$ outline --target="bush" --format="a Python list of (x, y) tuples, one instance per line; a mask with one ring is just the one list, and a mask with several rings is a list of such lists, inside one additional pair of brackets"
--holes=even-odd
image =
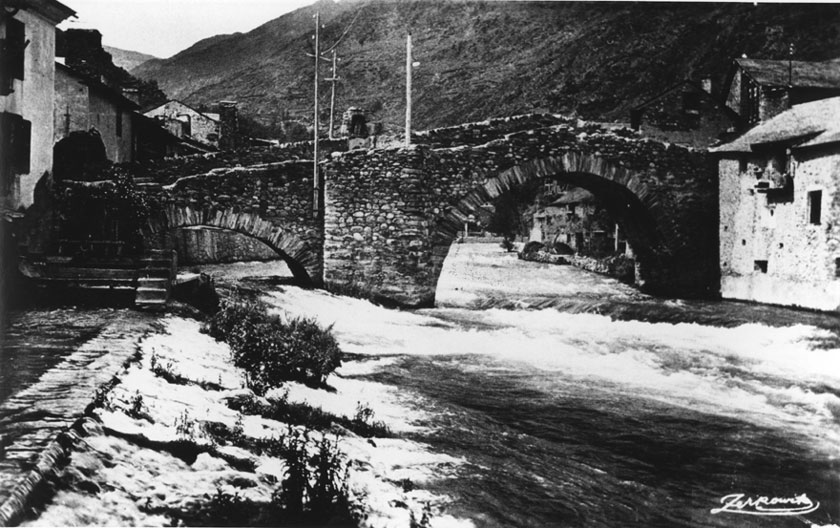
[(114, 165), (108, 169), (96, 175), (101, 180), (92, 182), (67, 182), (56, 188), (56, 217), (61, 238), (84, 240), (90, 239), (123, 241), (126, 245), (126, 252), (139, 253), (143, 247), (142, 227), (148, 219), (153, 216), (159, 207), (159, 203), (136, 186), (130, 167)]
[(225, 300), (217, 314), (209, 321), (208, 332), (212, 337), (227, 342), (231, 348), (235, 365), (246, 370), (250, 387), (256, 392), (262, 394), (269, 388), (279, 386), (285, 381), (298, 381), (312, 385), (322, 385), (329, 374), (340, 365), (341, 351), (329, 328), (324, 329), (314, 320), (306, 318), (295, 318), (288, 320), (276, 315), (269, 315), (262, 303), (250, 301)]
[(306, 448), (309, 441), (309, 431), (290, 428), (288, 436), (272, 445), (272, 456), (282, 456), (286, 462), (285, 475), (280, 487), (275, 491), (272, 501), (285, 520), (300, 523), (324, 525), (334, 518), (347, 518), (347, 465), (338, 445), (338, 439), (331, 441), (324, 436), (317, 444), (317, 450), (311, 451)]

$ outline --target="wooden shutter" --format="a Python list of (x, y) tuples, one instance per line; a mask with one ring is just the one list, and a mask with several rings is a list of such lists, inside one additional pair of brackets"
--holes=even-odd
[(23, 80), (25, 67), (25, 49), (28, 43), (25, 39), (25, 27), (24, 23), (13, 18), (9, 18), (5, 20), (5, 38), (0, 40), (0, 95), (7, 95), (13, 91), (13, 80), (18, 79)]
[(14, 180), (14, 163), (13, 134), (15, 118), (21, 117), (7, 112), (2, 112), (0, 115), (0, 195), (8, 195)]
[(10, 76), (15, 79), (24, 80), (25, 49), (28, 44), (25, 39), (25, 27), (24, 23), (13, 18), (7, 19), (6, 33), (6, 37), (9, 42), (10, 52)]
[(14, 147), (15, 158), (14, 159), (14, 172), (17, 174), (28, 174), (30, 171), (31, 145), (31, 122), (20, 118), (17, 122), (17, 128), (16, 132), (13, 136), (15, 142)]
[(0, 115), (0, 194), (5, 195), (9, 194), (13, 186), (16, 174), (26, 174), (30, 172), (31, 143), (31, 121), (24, 120), (21, 116), (3, 111)]

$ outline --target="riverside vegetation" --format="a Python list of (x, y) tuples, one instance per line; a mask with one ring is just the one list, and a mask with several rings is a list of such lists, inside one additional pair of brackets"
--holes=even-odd
[[(117, 518), (74, 513), (81, 524), (176, 524), (194, 526), (354, 525), (359, 519), (358, 506), (349, 502), (348, 474), (352, 461), (342, 449), (343, 436), (388, 438), (394, 436), (366, 404), (358, 403), (354, 417), (338, 416), (304, 403), (290, 401), (287, 383), (296, 382), (329, 391), (326, 379), (341, 363), (341, 351), (331, 331), (309, 318), (293, 318), (269, 313), (264, 303), (235, 297), (224, 300), (219, 311), (202, 325), (201, 331), (226, 346), (194, 341), (185, 347), (171, 348), (153, 337), (144, 339), (123, 373), (99, 393), (76, 429), (81, 433), (67, 467), (61, 469), (54, 483), (55, 497), (43, 504), (45, 510), (37, 521), (51, 524), (60, 510), (82, 500), (97, 500), (97, 507), (107, 511), (113, 487), (123, 487), (129, 500), (137, 504)], [(152, 474), (144, 483), (147, 496), (121, 481), (109, 480), (116, 455), (136, 459), (136, 471)], [(180, 478), (199, 480), (160, 492), (169, 485), (165, 471), (175, 463), (195, 469), (209, 464), (227, 468), (208, 477), (195, 473)], [(170, 462), (150, 463), (147, 449), (169, 458)], [(224, 368), (232, 362), (237, 369)], [(85, 509), (80, 502), (73, 509)]]

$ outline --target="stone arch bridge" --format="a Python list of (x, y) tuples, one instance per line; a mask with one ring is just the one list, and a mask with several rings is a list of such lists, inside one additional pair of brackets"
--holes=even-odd
[(598, 125), (554, 116), (523, 116), (430, 131), (417, 136), (412, 147), (336, 153), (320, 164), (324, 182), (319, 207), (314, 209), (310, 161), (277, 162), (242, 168), (212, 170), (206, 174), (184, 177), (161, 189), (162, 214), (149, 225), (149, 238), (166, 245), (165, 234), (173, 228), (202, 225), (238, 231), (263, 241), (288, 262), (295, 276), (318, 287), (406, 306), (432, 305), (443, 261), (465, 220), (502, 194), (534, 180), (553, 179), (587, 189), (600, 199), (621, 226), (637, 255), (637, 281), (644, 290), (675, 296), (715, 296), (718, 285), (717, 232), (718, 228), (716, 167), (706, 153), (644, 139), (627, 130), (608, 130)]

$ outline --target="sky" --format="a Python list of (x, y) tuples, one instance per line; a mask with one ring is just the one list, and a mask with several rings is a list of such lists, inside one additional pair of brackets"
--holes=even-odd
[(77, 12), (77, 18), (59, 25), (61, 29), (76, 28), (97, 29), (103, 34), (103, 44), (114, 47), (141, 52), (164, 58), (174, 55), (200, 40), (214, 35), (249, 31), (283, 14), (313, 3), (315, 0), (59, 0)]

